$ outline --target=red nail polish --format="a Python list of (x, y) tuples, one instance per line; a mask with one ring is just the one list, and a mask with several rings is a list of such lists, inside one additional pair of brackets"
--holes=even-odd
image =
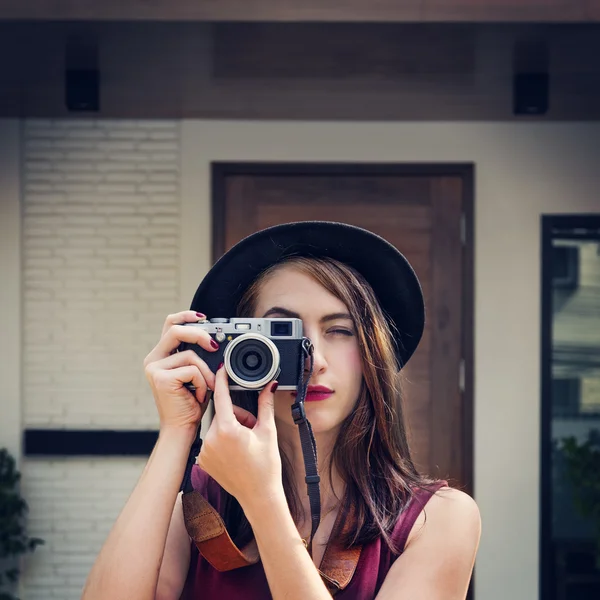
[(217, 369), (217, 371), (221, 369), (224, 365), (224, 363), (220, 363)]
[(196, 316), (201, 319), (205, 319), (206, 318), (206, 314), (205, 316), (204, 314), (200, 312), (196, 312)]
[(271, 393), (275, 393), (278, 387), (278, 382), (274, 382), (271, 387)]
[(215, 349), (215, 350), (219, 349), (219, 345), (215, 340), (211, 339), (210, 343), (211, 347)]

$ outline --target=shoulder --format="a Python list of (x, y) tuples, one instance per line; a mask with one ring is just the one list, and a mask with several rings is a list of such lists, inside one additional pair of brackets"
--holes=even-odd
[(404, 551), (393, 563), (386, 577), (383, 587), (390, 598), (420, 597), (432, 599), (459, 598), (465, 597), (471, 576), (480, 537), (481, 525), (479, 510), (474, 500), (464, 492), (444, 486), (433, 494), (422, 509), (410, 532)]
[(477, 505), (471, 496), (457, 489), (444, 486), (434, 493), (421, 511), (412, 528), (406, 544), (407, 548), (419, 538), (425, 535), (436, 538), (443, 538), (454, 533), (464, 536), (470, 534), (479, 539), (481, 524), (480, 513)]

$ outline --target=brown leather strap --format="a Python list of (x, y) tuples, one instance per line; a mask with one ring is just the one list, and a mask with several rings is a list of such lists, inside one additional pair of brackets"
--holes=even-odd
[(333, 596), (337, 592), (346, 588), (350, 582), (356, 570), (363, 546), (357, 546), (347, 549), (340, 545), (334, 543), (328, 544), (320, 566), (319, 571), (329, 591)]
[[(354, 546), (348, 549), (339, 543), (339, 537), (335, 540), (329, 540), (324, 553), (319, 569), (320, 574), (330, 593), (334, 595), (348, 586), (356, 570), (362, 550), (362, 546)], [(345, 534), (354, 520), (354, 514), (343, 516), (342, 511), (339, 511), (332, 531), (338, 530), (340, 520), (344, 517), (344, 525), (341, 529), (341, 535)]]
[(241, 551), (231, 539), (226, 529), (224, 522), (219, 514), (197, 490), (187, 493), (183, 494), (182, 501), (184, 520), (188, 533), (206, 560), (216, 569), (220, 571), (227, 571), (257, 563), (260, 558), (255, 544), (250, 544)]
[[(221, 516), (198, 491), (194, 491), (183, 494), (182, 502), (185, 525), (189, 535), (205, 559), (217, 570), (226, 571), (256, 564), (259, 560), (258, 549), (254, 541), (240, 551), (229, 535)], [(332, 595), (345, 588), (349, 584), (356, 569), (361, 552), (362, 546), (345, 549), (339, 544), (330, 541), (326, 548), (319, 570), (325, 584)], [(341, 516), (341, 510), (336, 519), (336, 525)]]

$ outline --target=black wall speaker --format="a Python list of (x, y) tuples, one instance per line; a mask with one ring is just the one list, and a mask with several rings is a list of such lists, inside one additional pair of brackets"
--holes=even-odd
[(98, 69), (66, 69), (65, 81), (66, 87), (65, 91), (66, 97), (66, 106), (69, 111), (99, 111), (100, 102), (99, 98), (100, 90), (100, 75)]
[(547, 72), (539, 72), (533, 73), (518, 73), (514, 75), (513, 90), (513, 110), (515, 115), (542, 115), (546, 114), (549, 108), (549, 76)]

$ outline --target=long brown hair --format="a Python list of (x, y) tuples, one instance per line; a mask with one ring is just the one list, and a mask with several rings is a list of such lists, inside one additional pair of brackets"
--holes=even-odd
[[(346, 545), (366, 544), (381, 536), (394, 552), (400, 551), (392, 542), (390, 535), (398, 517), (411, 499), (416, 488), (426, 486), (432, 482), (418, 473), (411, 457), (402, 407), (403, 396), (390, 326), (382, 311), (372, 288), (360, 274), (346, 264), (327, 258), (291, 257), (268, 268), (247, 290), (238, 307), (238, 316), (253, 317), (259, 295), (265, 281), (284, 266), (290, 266), (311, 277), (346, 305), (354, 322), (362, 360), (363, 384), (354, 409), (342, 423), (329, 465), (329, 477), (333, 463), (346, 484), (346, 492), (341, 506), (342, 516), (338, 523), (348, 523), (341, 532), (341, 527), (331, 533)], [(235, 498), (223, 491), (225, 503), (225, 521), (230, 534), (238, 546), (244, 546), (252, 537), (251, 528)], [(291, 515), (297, 521), (301, 513), (301, 504), (295, 484), (290, 462), (280, 446), (282, 461), (282, 479)], [(257, 392), (231, 392), (233, 402), (257, 414)]]

